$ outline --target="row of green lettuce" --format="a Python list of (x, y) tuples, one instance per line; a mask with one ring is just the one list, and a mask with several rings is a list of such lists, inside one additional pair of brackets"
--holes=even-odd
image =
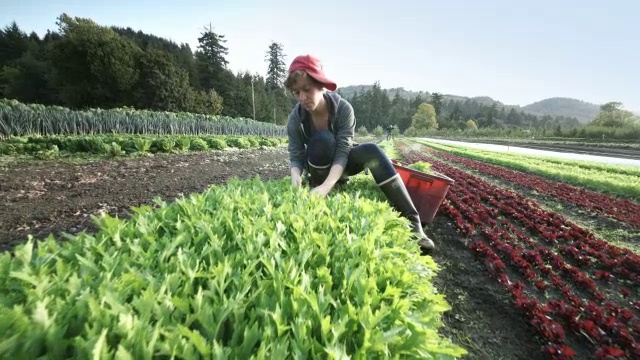
[(258, 136), (283, 137), (287, 135), (285, 126), (256, 121), (252, 119), (182, 112), (178, 113), (127, 108), (72, 110), (61, 106), (47, 106), (39, 104), (24, 104), (14, 100), (0, 99), (0, 139), (16, 136), (51, 135), (80, 135), (117, 133), (121, 134), (162, 135), (176, 135), (180, 134), (189, 135), (207, 134), (240, 136), (249, 135)]
[(558, 181), (623, 198), (640, 199), (640, 168), (633, 166), (617, 165), (575, 160), (568, 160), (546, 157), (474, 149), (461, 146), (439, 144), (425, 140), (412, 140), (432, 148), (468, 158), (506, 167)]
[(185, 359), (283, 359), (287, 358), (360, 359), (394, 358), (453, 359), (468, 352), (438, 333), (443, 313), (451, 307), (431, 283), (439, 268), (430, 256), (421, 256), (405, 219), (393, 211), (369, 176), (360, 175), (328, 198), (315, 195), (306, 187), (293, 188), (287, 178), (277, 181), (237, 180), (170, 202), (156, 198), (155, 210), (150, 206), (135, 207), (133, 216), (126, 220), (105, 216), (96, 219), (100, 231), (92, 234), (81, 233), (57, 242), (52, 235), (38, 244), (32, 239), (0, 257), (0, 354), (11, 359), (61, 358), (126, 359), (174, 358)]
[(51, 158), (59, 156), (61, 152), (73, 154), (82, 153), (119, 156), (128, 154), (163, 153), (215, 150), (222, 150), (229, 147), (243, 149), (262, 147), (274, 147), (286, 144), (287, 138), (278, 137), (217, 135), (177, 135), (155, 136), (111, 134), (113, 135), (61, 136), (45, 136), (13, 137), (5, 141), (0, 142), (0, 155), (31, 155), (40, 158)]

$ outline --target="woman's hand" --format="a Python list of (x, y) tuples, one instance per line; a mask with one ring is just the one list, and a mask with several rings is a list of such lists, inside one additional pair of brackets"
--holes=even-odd
[(313, 189), (313, 193), (321, 196), (325, 196), (331, 191), (332, 187), (323, 183), (324, 184), (322, 184), (318, 186)]
[(293, 187), (296, 187), (301, 185), (302, 183), (301, 170), (295, 167), (292, 167), (291, 170), (291, 183)]
[(343, 174), (344, 168), (343, 166), (337, 164), (333, 164), (327, 177), (324, 182), (320, 185), (313, 189), (313, 193), (318, 194), (322, 196), (326, 196), (331, 190)]
[(302, 180), (301, 176), (296, 174), (292, 174), (291, 179), (291, 183), (293, 187), (301, 186)]

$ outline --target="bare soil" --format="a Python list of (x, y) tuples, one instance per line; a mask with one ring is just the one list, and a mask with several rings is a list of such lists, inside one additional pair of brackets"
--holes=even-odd
[(450, 219), (445, 216), (437, 215), (432, 223), (428, 225), (427, 234), (436, 242), (437, 250), (433, 255), (434, 260), (438, 263), (441, 269), (435, 281), (435, 285), (445, 296), (452, 309), (444, 314), (442, 333), (467, 350), (469, 354), (462, 359), (503, 360), (529, 360), (548, 359), (541, 350), (542, 344), (537, 340), (535, 331), (528, 325), (523, 315), (516, 309), (499, 283), (489, 277), (485, 266), (475, 258), (459, 235)]
[[(8, 251), (25, 240), (28, 234), (41, 239), (52, 233), (63, 242), (62, 234), (96, 230), (90, 217), (104, 212), (125, 219), (130, 213), (130, 207), (151, 204), (156, 196), (169, 202), (179, 196), (202, 191), (214, 184), (222, 184), (234, 176), (243, 179), (258, 176), (263, 179), (279, 179), (289, 175), (287, 148), (248, 149), (103, 160), (81, 163), (54, 161), (35, 161), (11, 163), (0, 168), (0, 251)], [(427, 233), (432, 236), (438, 247), (433, 257), (442, 267), (435, 284), (446, 296), (453, 309), (444, 316), (446, 327), (441, 331), (470, 352), (464, 359), (545, 359), (541, 346), (525, 319), (513, 306), (500, 286), (488, 276), (484, 267), (466, 247), (448, 218), (439, 214), (427, 228)]]
[(15, 163), (0, 171), (0, 251), (9, 250), (19, 243), (25, 241), (28, 234), (42, 239), (52, 232), (58, 239), (63, 232), (74, 234), (84, 230), (91, 232), (96, 229), (90, 216), (105, 213), (125, 219), (130, 213), (130, 207), (151, 204), (156, 196), (169, 202), (182, 195), (202, 191), (214, 184), (221, 184), (233, 177), (244, 179), (259, 176), (263, 179), (281, 178), (289, 174), (285, 148), (266, 148), (247, 150), (230, 150), (93, 161), (81, 164), (74, 164), (57, 161), (34, 161)]

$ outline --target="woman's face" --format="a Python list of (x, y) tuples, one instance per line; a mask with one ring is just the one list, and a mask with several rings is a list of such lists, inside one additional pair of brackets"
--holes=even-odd
[(316, 109), (322, 99), (323, 95), (322, 87), (320, 87), (315, 83), (312, 80), (310, 76), (304, 76), (298, 79), (298, 80), (291, 88), (292, 93), (304, 108), (309, 111), (312, 111)]

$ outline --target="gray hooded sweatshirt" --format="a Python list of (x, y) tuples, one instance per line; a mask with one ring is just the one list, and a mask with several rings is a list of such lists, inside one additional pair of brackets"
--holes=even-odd
[[(336, 149), (333, 164), (339, 164), (346, 168), (349, 153), (352, 147), (356, 144), (353, 139), (355, 130), (356, 122), (352, 105), (338, 94), (334, 92), (325, 92), (323, 95), (329, 107), (329, 115), (328, 128), (334, 135), (336, 139)], [(311, 125), (312, 119), (310, 113), (298, 102), (294, 107), (289, 116), (287, 128), (288, 136), (288, 149), (290, 157), (290, 166), (299, 168), (302, 172), (306, 167), (306, 147), (313, 135)]]

